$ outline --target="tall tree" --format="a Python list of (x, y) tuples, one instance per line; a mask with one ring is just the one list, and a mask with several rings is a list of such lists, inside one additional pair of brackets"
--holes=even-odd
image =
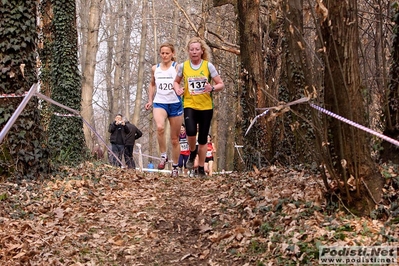
[[(54, 43), (51, 72), (52, 82), (52, 87), (51, 98), (56, 101), (75, 110), (80, 111), (82, 98), (80, 73), (78, 68), (77, 47), (76, 10), (75, 0), (68, 0), (63, 2), (57, 1), (53, 1), (53, 9), (54, 17), (53, 21)], [(87, 154), (83, 131), (83, 123), (81, 117), (70, 116), (70, 112), (58, 106), (52, 106), (53, 114), (49, 128), (49, 143), (53, 160), (60, 163), (72, 164), (83, 161)]]
[[(211, 133), (215, 137), (217, 164), (217, 170), (233, 170), (236, 163), (238, 169), (243, 169), (242, 162), (238, 152), (240, 148), (235, 148), (236, 136), (242, 136), (242, 131), (241, 124), (236, 123), (237, 118), (241, 117), (241, 108), (239, 95), (238, 91), (241, 86), (239, 81), (239, 57), (240, 51), (237, 43), (239, 35), (236, 22), (233, 18), (237, 15), (236, 2), (217, 1), (213, 1), (213, 6), (210, 10), (208, 21), (212, 20), (212, 23), (208, 23), (207, 29), (210, 40), (208, 42), (213, 49), (213, 60), (219, 70), (225, 84), (225, 89), (216, 95), (216, 104), (215, 106), (218, 110), (214, 120), (219, 121), (211, 128), (218, 133)], [(238, 144), (242, 144), (243, 139), (239, 137)]]
[[(52, 81), (51, 76), (51, 71), (54, 42), (54, 33), (52, 32), (53, 10), (53, 6), (50, 0), (42, 0), (39, 6), (40, 12), (39, 11), (40, 22), (39, 31), (41, 32), (38, 44), (38, 52), (40, 60), (40, 89), (41, 93), (49, 97), (51, 96)], [(44, 128), (46, 137), (48, 136), (47, 132), (51, 118), (51, 104), (47, 102), (43, 102), (41, 114), (42, 118), (41, 122)]]
[(132, 94), (130, 89), (131, 85), (131, 75), (132, 69), (130, 64), (131, 52), (131, 38), (133, 19), (134, 14), (132, 8), (133, 6), (130, 0), (126, 1), (126, 5), (125, 16), (126, 18), (123, 45), (122, 59), (121, 63), (124, 70), (123, 74), (124, 100), (125, 107), (124, 108), (125, 112), (125, 116), (129, 121), (130, 119), (131, 107), (130, 109), (131, 104), (130, 99)]
[[(273, 87), (267, 86), (267, 77), (272, 78), (274, 58), (269, 58), (268, 73), (267, 75), (264, 63), (264, 56), (260, 47), (264, 47), (267, 38), (273, 46), (273, 40), (269, 39), (268, 32), (262, 32), (262, 25), (260, 15), (261, 6), (260, 1), (246, 0), (237, 0), (238, 19), (238, 26), (240, 35), (239, 40), (241, 54), (241, 75), (242, 87), (241, 102), (243, 113), (242, 121), (243, 131), (244, 133), (251, 123), (249, 121), (258, 114), (256, 108), (264, 108), (272, 105), (276, 98), (270, 96), (274, 94), (269, 90)], [(274, 121), (268, 122), (263, 116), (260, 120), (243, 140), (246, 167), (250, 168), (267, 164), (273, 158), (272, 135), (271, 133), (274, 126)]]
[[(89, 15), (86, 34), (81, 35), (88, 38), (84, 41), (86, 49), (83, 49), (82, 53), (83, 57), (82, 76), (82, 109), (81, 116), (95, 128), (94, 112), (93, 107), (94, 80), (96, 63), (97, 61), (96, 57), (98, 50), (99, 42), (98, 38), (100, 21), (104, 2), (104, 0), (91, 0), (90, 2)], [(89, 127), (84, 123), (84, 132), (86, 144), (89, 149), (94, 149), (94, 144), (93, 135)]]
[[(0, 50), (1, 57), (0, 66), (0, 95), (4, 94), (9, 95), (13, 94), (20, 95), (29, 90), (34, 84), (38, 82), (37, 77), (36, 43), (38, 39), (36, 25), (37, 5), (36, 1), (30, 0), (21, 0), (19, 1), (2, 1), (0, 5)], [(5, 177), (12, 175), (34, 178), (38, 176), (40, 172), (46, 169), (46, 160), (43, 146), (43, 131), (40, 121), (40, 115), (38, 107), (38, 98), (32, 97), (5, 138), (0, 145), (0, 176)], [(22, 97), (0, 97), (0, 128), (3, 129), (8, 120), (15, 111), (21, 102)]]
[[(303, 0), (284, 0), (282, 3), (284, 35), (289, 37), (283, 38), (282, 45), (282, 67), (280, 83), (279, 96), (280, 101), (289, 102), (299, 99), (311, 91), (316, 86), (313, 82), (312, 68), (313, 48), (305, 42), (303, 7)], [(307, 163), (313, 159), (317, 159), (317, 155), (313, 158), (309, 158), (311, 154), (315, 155), (315, 145), (313, 144), (310, 126), (308, 122), (310, 119), (309, 107), (302, 105), (295, 105), (290, 108), (291, 112), (284, 112), (284, 118), (277, 120), (280, 133), (275, 142), (277, 153), (282, 156), (276, 156), (276, 160), (285, 164)], [(284, 138), (280, 137), (284, 134)]]
[[(114, 109), (111, 111), (112, 117), (112, 122), (114, 117), (118, 113), (123, 113), (124, 104), (123, 97), (124, 96), (123, 89), (123, 71), (122, 67), (123, 49), (124, 34), (123, 33), (125, 29), (125, 8), (124, 1), (117, 1), (117, 11), (114, 15), (116, 20), (115, 23), (115, 34), (114, 38), (115, 43), (114, 48), (114, 53), (112, 58), (109, 59), (113, 61), (114, 74), (113, 79), (113, 103), (112, 105)], [(114, 5), (114, 1), (110, 1), (110, 5)]]
[[(126, 12), (128, 12), (126, 8), (125, 1), (120, 1), (116, 2), (112, 1), (106, 1), (105, 9), (104, 13), (106, 18), (105, 29), (104, 28), (107, 47), (106, 48), (106, 57), (105, 59), (106, 63), (104, 76), (107, 96), (108, 120), (106, 130), (108, 130), (108, 124), (112, 122), (116, 114), (121, 113), (128, 117), (124, 108), (126, 107), (125, 102), (129, 99), (125, 99), (126, 95), (124, 91), (126, 85), (124, 76), (127, 65), (125, 65), (129, 52), (125, 50), (125, 46), (124, 46), (126, 34), (124, 34), (127, 21)], [(106, 133), (108, 139), (109, 133)]]
[[(387, 93), (387, 99), (388, 97), (387, 105), (385, 109), (386, 119), (386, 129), (384, 133), (391, 137), (398, 138), (399, 136), (399, 2), (396, 1), (392, 6), (392, 11), (393, 31), (392, 48), (391, 57), (390, 78)], [(392, 147), (391, 145), (385, 145), (385, 149), (397, 153), (396, 147)]]
[[(116, 35), (116, 26), (117, 16), (116, 12), (113, 12), (112, 4), (107, 0), (105, 7), (106, 20), (105, 27), (106, 48), (105, 69), (104, 73), (106, 92), (107, 96), (108, 118), (106, 130), (106, 134), (109, 134), (108, 132), (108, 124), (113, 121), (118, 109), (117, 104), (115, 107), (115, 102), (114, 97), (117, 97), (117, 94), (113, 92), (115, 89), (112, 78), (112, 74), (114, 70), (114, 55), (115, 43), (114, 39)], [(106, 138), (107, 140), (109, 135)]]
[[(148, 112), (147, 120), (149, 125), (148, 130), (148, 136), (149, 140), (148, 142), (149, 148), (148, 146), (148, 151), (150, 155), (154, 154), (159, 154), (159, 146), (153, 144), (156, 143), (156, 134), (154, 134), (154, 133), (156, 129), (154, 126), (154, 119), (152, 109), (150, 109), (150, 112)], [(152, 22), (151, 24), (153, 29), (154, 43), (153, 48), (154, 46), (154, 51), (153, 55), (152, 64), (156, 63), (158, 58), (158, 54), (156, 50), (158, 46), (158, 31), (156, 19), (157, 18), (157, 14), (155, 6), (156, 6), (152, 0), (151, 2), (151, 6)], [(146, 86), (147, 88), (147, 98), (148, 96), (148, 86)], [(155, 152), (156, 149), (156, 153)]]
[(92, 2), (93, 1), (81, 0), (76, 0), (77, 8), (77, 23), (78, 37), (80, 46), (78, 51), (79, 53), (80, 64), (83, 74), (86, 58), (85, 58), (87, 51), (87, 47), (89, 28), (90, 15), (88, 16)]
[(137, 125), (140, 115), (140, 111), (142, 108), (141, 104), (143, 92), (144, 80), (144, 69), (145, 57), (147, 38), (148, 30), (146, 17), (149, 15), (148, 1), (144, 0), (142, 2), (142, 20), (140, 45), (138, 57), (139, 57), (138, 72), (137, 74), (138, 78), (136, 96), (134, 112), (132, 122)]
[[(351, 0), (341, 1), (329, 0), (325, 2), (328, 10), (328, 16), (322, 24), (322, 35), (325, 48), (325, 58), (326, 70), (325, 81), (325, 107), (331, 111), (348, 119), (363, 125), (367, 125), (367, 120), (364, 115), (365, 107), (361, 93), (362, 86), (360, 77), (358, 52), (359, 42), (357, 15), (357, 0)], [(381, 198), (382, 187), (384, 182), (372, 159), (369, 144), (369, 137), (366, 133), (336, 119), (327, 119), (327, 130), (324, 135), (328, 138), (324, 143), (329, 143), (330, 160), (326, 162), (334, 172), (329, 173), (335, 178), (346, 201), (352, 205), (360, 215), (369, 214)], [(350, 193), (348, 181), (351, 177), (355, 179), (356, 193)], [(340, 186), (341, 182), (345, 185)]]

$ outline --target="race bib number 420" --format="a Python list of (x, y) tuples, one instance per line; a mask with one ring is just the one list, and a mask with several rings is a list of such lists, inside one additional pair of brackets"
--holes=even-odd
[(205, 86), (207, 82), (207, 78), (205, 77), (192, 77), (188, 78), (188, 85), (189, 93), (192, 95), (199, 94), (203, 94), (205, 89)]

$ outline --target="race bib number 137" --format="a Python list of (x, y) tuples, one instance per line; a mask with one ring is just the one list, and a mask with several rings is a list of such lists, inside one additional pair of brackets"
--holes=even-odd
[(191, 95), (196, 94), (203, 94), (205, 89), (206, 81), (207, 83), (207, 78), (205, 77), (192, 77), (188, 78), (188, 84), (189, 92)]

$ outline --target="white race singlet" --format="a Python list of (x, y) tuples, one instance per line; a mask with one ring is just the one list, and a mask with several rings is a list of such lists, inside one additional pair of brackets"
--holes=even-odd
[(176, 103), (181, 102), (179, 98), (176, 94), (173, 88), (174, 79), (175, 79), (177, 71), (176, 70), (176, 62), (172, 62), (172, 64), (169, 69), (165, 70), (161, 70), (160, 64), (157, 64), (154, 74), (155, 81), (156, 91), (155, 97), (153, 102), (156, 103), (168, 104), (171, 103)]

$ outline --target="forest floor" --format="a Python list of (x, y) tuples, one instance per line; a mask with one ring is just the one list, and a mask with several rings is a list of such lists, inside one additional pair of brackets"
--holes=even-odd
[[(399, 246), (399, 215), (386, 217), (382, 220), (356, 217), (338, 201), (329, 203), (320, 176), (301, 170), (273, 167), (246, 173), (234, 173), (203, 178), (172, 177), (156, 173), (144, 173), (114, 168), (104, 164), (88, 163), (76, 168), (63, 168), (59, 175), (42, 181), (0, 182), (0, 265), (209, 265), (318, 265), (320, 245)], [(383, 166), (384, 175), (389, 176), (385, 192), (397, 200), (398, 190), (393, 181), (399, 181), (395, 167)], [(385, 212), (395, 214), (392, 204), (385, 206)]]

